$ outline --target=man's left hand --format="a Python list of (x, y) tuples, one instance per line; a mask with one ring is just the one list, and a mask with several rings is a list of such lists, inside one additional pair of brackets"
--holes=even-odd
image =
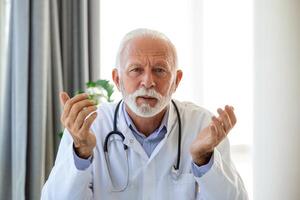
[(211, 122), (208, 127), (204, 128), (201, 132), (198, 133), (197, 137), (193, 142), (190, 148), (190, 152), (193, 160), (199, 167), (208, 163), (212, 155), (214, 149), (227, 135), (234, 126), (236, 123), (236, 116), (235, 116), (233, 107), (231, 106), (226, 105), (224, 109), (218, 108), (217, 113), (218, 111), (219, 116), (217, 117), (213, 116)]

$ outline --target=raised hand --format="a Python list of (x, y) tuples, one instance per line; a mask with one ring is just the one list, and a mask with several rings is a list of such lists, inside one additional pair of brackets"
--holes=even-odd
[(82, 158), (87, 158), (91, 156), (93, 152), (93, 149), (96, 145), (96, 138), (94, 134), (90, 131), (91, 123), (95, 120), (97, 116), (97, 112), (94, 112), (97, 108), (94, 103), (94, 102), (88, 99), (88, 95), (84, 93), (74, 96), (76, 97), (70, 98), (66, 92), (60, 92), (60, 99), (63, 106), (63, 112), (61, 116), (61, 121), (63, 125), (67, 128), (71, 135), (73, 139), (74, 143), (74, 148), (77, 155)]
[(204, 165), (208, 163), (211, 156), (215, 147), (226, 137), (229, 132), (234, 126), (236, 123), (236, 116), (235, 116), (233, 107), (226, 105), (224, 109), (224, 110), (219, 107), (217, 111), (219, 115), (218, 117), (213, 116), (211, 122), (208, 127), (204, 128), (200, 133), (199, 132), (196, 138), (193, 142), (190, 148), (190, 152), (192, 156), (193, 161), (199, 166)]

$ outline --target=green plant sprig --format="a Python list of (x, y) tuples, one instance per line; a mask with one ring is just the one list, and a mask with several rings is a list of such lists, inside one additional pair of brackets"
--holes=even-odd
[(107, 96), (105, 96), (108, 102), (112, 102), (113, 100), (112, 101), (111, 97), (114, 91), (114, 85), (109, 82), (108, 80), (101, 79), (94, 82), (92, 81), (90, 81), (86, 83), (87, 88), (91, 88), (94, 87), (94, 88), (98, 87), (102, 88), (107, 92)]
[[(94, 101), (95, 105), (99, 105), (101, 102), (98, 100), (102, 97), (108, 102), (113, 102), (112, 95), (114, 92), (114, 85), (109, 82), (108, 80), (101, 79), (94, 82), (92, 81), (87, 82), (86, 85), (87, 89), (100, 89), (97, 91), (102, 91), (102, 90), (106, 91), (106, 94), (100, 93), (89, 93), (88, 99)], [(82, 94), (80, 93), (84, 93), (87, 91), (81, 90), (77, 90), (75, 93), (75, 95)], [(60, 131), (57, 135), (61, 138), (63, 135), (63, 131)]]

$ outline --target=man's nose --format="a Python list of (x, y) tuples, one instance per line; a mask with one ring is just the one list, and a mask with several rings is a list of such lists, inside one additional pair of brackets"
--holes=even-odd
[(150, 88), (155, 86), (155, 83), (153, 75), (151, 71), (147, 70), (146, 70), (143, 76), (141, 84), (146, 88)]

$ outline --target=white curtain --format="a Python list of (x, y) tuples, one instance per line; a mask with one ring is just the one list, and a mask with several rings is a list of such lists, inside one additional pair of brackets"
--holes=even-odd
[(255, 0), (255, 65), (254, 110), (254, 154), (253, 158), (254, 162), (254, 200), (264, 200), (268, 199), (277, 200), (296, 200), (300, 199), (300, 134), (300, 36), (300, 1), (296, 0)]
[(99, 19), (97, 15), (99, 8), (97, 0), (66, 0), (62, 1), (56, 0), (9, 0), (6, 8), (10, 15), (6, 25), (9, 29), (1, 48), (7, 46), (6, 50), (1, 52), (1, 66), (2, 74), (0, 95), (2, 99), (0, 118), (0, 171), (1, 175), (0, 186), (0, 197), (4, 199), (20, 200), (25, 199), (40, 199), (41, 189), (52, 167), (60, 139), (57, 134), (62, 128), (59, 120), (61, 109), (58, 94), (63, 89), (72, 95), (76, 90), (84, 88), (86, 82), (98, 78), (98, 42), (99, 33), (98, 29)]

